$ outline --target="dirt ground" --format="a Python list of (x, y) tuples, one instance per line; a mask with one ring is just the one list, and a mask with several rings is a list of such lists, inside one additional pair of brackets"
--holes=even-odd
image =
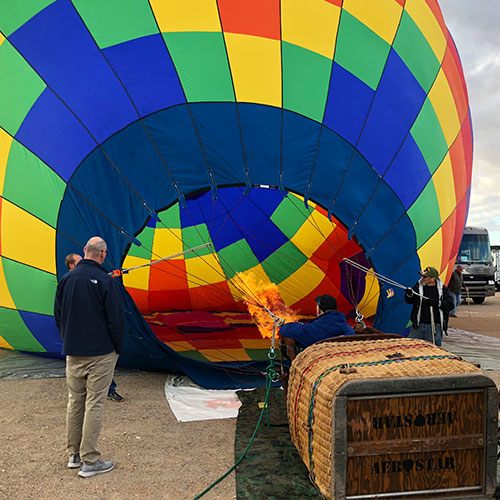
[[(0, 500), (134, 500), (178, 500), (193, 499), (234, 464), (234, 439), (236, 419), (230, 419), (183, 423), (178, 423), (171, 411), (164, 394), (165, 375), (160, 374), (116, 376), (119, 391), (127, 400), (123, 403), (107, 402), (104, 426), (99, 440), (103, 459), (111, 459), (116, 462), (115, 471), (86, 479), (77, 477), (78, 470), (66, 468), (68, 458), (65, 448), (65, 411), (67, 394), (64, 378), (33, 380), (0, 381), (1, 406), (0, 411)], [(202, 498), (209, 500), (236, 499), (233, 473)]]
[[(232, 419), (185, 423), (178, 423), (169, 407), (164, 394), (165, 374), (137, 374), (116, 376), (119, 391), (127, 400), (123, 403), (107, 402), (105, 420), (100, 439), (102, 458), (115, 460), (116, 468), (109, 473), (86, 479), (79, 478), (76, 470), (66, 469), (67, 457), (65, 446), (65, 410), (67, 394), (64, 378), (29, 380), (0, 380), (0, 500), (185, 500), (192, 499), (223, 474), (234, 462), (234, 439), (236, 420)], [(479, 305), (461, 305), (457, 313), (459, 317), (450, 319), (450, 327), (500, 338), (500, 293)], [(209, 500), (235, 500), (235, 481), (233, 473), (202, 498)], [(500, 384), (500, 371), (488, 371), (487, 374)]]

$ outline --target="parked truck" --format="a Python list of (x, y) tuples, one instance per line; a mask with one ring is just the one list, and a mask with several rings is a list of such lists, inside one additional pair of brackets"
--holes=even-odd
[(492, 245), (491, 247), (493, 259), (494, 271), (494, 275), (495, 287), (497, 291), (500, 291), (500, 245)]
[(470, 297), (477, 304), (483, 303), (486, 297), (495, 295), (495, 282), (493, 261), (488, 232), (486, 228), (474, 227), (465, 227), (463, 236), (456, 261), (456, 265), (461, 265), (463, 269), (463, 279), (462, 298)]

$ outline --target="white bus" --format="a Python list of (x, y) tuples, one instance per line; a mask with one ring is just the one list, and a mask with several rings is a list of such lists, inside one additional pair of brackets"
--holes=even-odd
[(475, 303), (479, 304), (483, 303), (486, 297), (495, 295), (495, 284), (493, 260), (487, 228), (473, 227), (465, 227), (463, 236), (455, 264), (463, 266), (463, 282), (462, 297), (471, 297)]

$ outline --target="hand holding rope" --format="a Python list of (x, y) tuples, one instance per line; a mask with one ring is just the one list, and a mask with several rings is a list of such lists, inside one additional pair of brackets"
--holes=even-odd
[(411, 288), (401, 284), (368, 268), (358, 263), (347, 258), (344, 258), (343, 261), (355, 268), (359, 270), (363, 271), (368, 275), (372, 276), (376, 278), (380, 281), (384, 282), (396, 287), (405, 290), (408, 294), (411, 289), (412, 294), (420, 297), (424, 299), (429, 300), (429, 298), (425, 296), (420, 294)]

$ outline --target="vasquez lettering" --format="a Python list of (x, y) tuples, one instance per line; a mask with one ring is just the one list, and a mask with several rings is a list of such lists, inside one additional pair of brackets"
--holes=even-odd
[(399, 473), (404, 472), (408, 473), (412, 472), (433, 471), (455, 469), (454, 456), (445, 456), (445, 457), (422, 459), (413, 460), (409, 459), (405, 460), (383, 461), (378, 461), (373, 463), (371, 471), (372, 474), (376, 474)]
[(440, 425), (451, 425), (455, 423), (456, 419), (456, 413), (450, 412), (440, 412), (436, 413), (430, 413), (424, 414), (420, 413), (416, 415), (411, 414), (403, 415), (386, 415), (373, 417), (372, 424), (374, 429), (385, 429), (401, 427), (409, 427), (413, 426), (418, 427)]

